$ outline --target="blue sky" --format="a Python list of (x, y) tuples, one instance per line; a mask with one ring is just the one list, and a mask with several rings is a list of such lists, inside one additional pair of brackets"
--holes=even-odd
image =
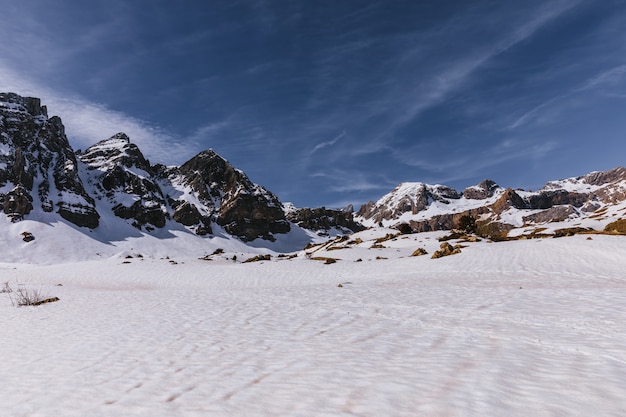
[(461, 190), (486, 178), (514, 188), (537, 189), (550, 180), (626, 165), (626, 0), (433, 1), (285, 0), (164, 1), (158, 0), (61, 0), (51, 3), (43, 0), (23, 0), (19, 2), (2, 1), (0, 36), (0, 90), (41, 97), (50, 111), (62, 117), (71, 143), (77, 150), (124, 130), (153, 163), (180, 164), (204, 149), (212, 148), (259, 183), (297, 206), (341, 207), (377, 199), (403, 181), (447, 184)]

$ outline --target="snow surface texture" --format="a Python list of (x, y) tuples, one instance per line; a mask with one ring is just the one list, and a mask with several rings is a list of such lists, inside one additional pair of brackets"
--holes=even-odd
[[(116, 256), (98, 260), (52, 265), (0, 264), (0, 277), (12, 287), (34, 288), (60, 301), (36, 307), (13, 308), (8, 294), (0, 294), (0, 415), (5, 416), (537, 416), (623, 416), (626, 409), (626, 276), (626, 238), (601, 235), (491, 243), (468, 243), (460, 254), (438, 259), (408, 256), (419, 246), (431, 253), (439, 248), (438, 233), (399, 236), (381, 243), (384, 248), (371, 249), (374, 238), (396, 231), (381, 229), (353, 234), (354, 243), (338, 249), (313, 248), (293, 259), (280, 258), (254, 263), (234, 262), (228, 250), (205, 261), (190, 257)], [(332, 265), (312, 258), (317, 256), (341, 259)]]

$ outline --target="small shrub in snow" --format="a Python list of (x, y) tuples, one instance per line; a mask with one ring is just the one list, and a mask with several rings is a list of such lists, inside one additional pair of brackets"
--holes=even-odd
[(570, 227), (572, 228), (567, 228), (555, 230), (553, 237), (555, 238), (571, 236), (578, 234), (592, 231), (593, 230), (589, 228), (575, 227)]
[(40, 290), (36, 289), (29, 289), (23, 286), (19, 286), (17, 290), (11, 293), (10, 298), (13, 305), (18, 307), (27, 306), (36, 306), (47, 303), (59, 301), (59, 297), (48, 297), (44, 296)]
[(13, 291), (8, 282), (8, 281), (3, 284), (2, 288), (0, 288), (0, 293), (12, 293)]
[(389, 233), (383, 237), (375, 239), (375, 243), (381, 243), (395, 238), (400, 234), (395, 234)]

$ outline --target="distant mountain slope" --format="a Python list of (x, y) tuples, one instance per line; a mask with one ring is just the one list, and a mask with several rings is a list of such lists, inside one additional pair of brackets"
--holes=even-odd
[(594, 172), (583, 176), (548, 182), (542, 189), (534, 192), (502, 188), (489, 179), (469, 188), (460, 193), (446, 186), (420, 183), (403, 183), (377, 201), (363, 205), (357, 214), (356, 220), (368, 226), (380, 224), (387, 226), (398, 226), (404, 223), (417, 232), (458, 228), (460, 219), (469, 215), (494, 234), (522, 227), (566, 223), (574, 227), (588, 227), (601, 230), (610, 222), (626, 217), (626, 168), (620, 167), (605, 172)]

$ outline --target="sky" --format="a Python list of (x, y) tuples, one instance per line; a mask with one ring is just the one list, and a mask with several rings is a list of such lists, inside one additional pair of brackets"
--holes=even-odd
[(169, 0), (57, 0), (52, 7), (47, 0), (0, 1), (0, 90), (41, 98), (50, 114), (62, 117), (71, 146), (80, 150), (123, 130), (153, 164), (179, 165), (209, 147), (277, 196), (300, 207), (344, 207), (378, 199), (401, 182), (415, 181), (452, 186), (460, 191), (487, 178), (509, 188), (538, 189), (548, 181), (626, 165), (626, 0), (476, 0), (470, 1), (328, 0)]

